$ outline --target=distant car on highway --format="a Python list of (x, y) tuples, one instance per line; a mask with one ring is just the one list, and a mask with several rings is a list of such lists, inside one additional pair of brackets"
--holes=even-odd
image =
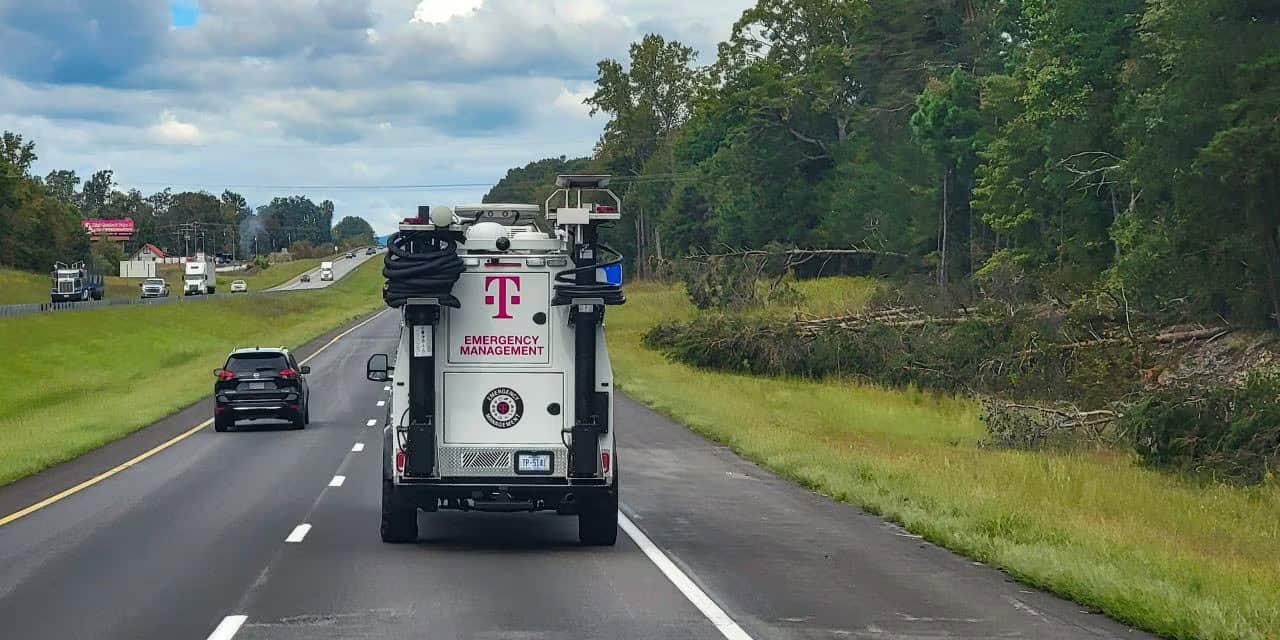
[(168, 297), (170, 294), (170, 287), (166, 280), (159, 278), (147, 278), (140, 284), (141, 298), (146, 299), (160, 297)]
[(244, 293), (248, 291), (247, 283), (243, 280), (236, 280), (231, 283), (230, 288), (230, 293)]
[(350, 251), (345, 254), (345, 258), (349, 259), (353, 259), (355, 256), (354, 252)]
[(302, 274), (300, 277), (300, 282), (307, 283), (309, 283), (311, 280), (310, 274)]
[(376, 248), (372, 247), (371, 247), (366, 250), (366, 255), (375, 255), (377, 252)]
[(254, 347), (237, 349), (230, 353), (225, 364), (213, 372), (217, 378), (214, 386), (215, 406), (215, 431), (224, 432), (235, 426), (237, 420), (269, 418), (288, 420), (294, 429), (303, 429), (309, 421), (309, 389), (306, 379), (311, 367), (298, 365), (291, 353), (284, 347)]

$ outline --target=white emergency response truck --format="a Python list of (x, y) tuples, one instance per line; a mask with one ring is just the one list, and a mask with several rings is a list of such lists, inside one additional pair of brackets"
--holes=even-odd
[(320, 268), (320, 279), (323, 281), (333, 281), (333, 261), (322, 261)]
[(387, 543), (417, 540), (417, 510), (552, 511), (577, 516), (581, 543), (612, 546), (617, 536), (618, 470), (613, 421), (613, 379), (603, 328), (605, 306), (622, 304), (621, 257), (597, 241), (598, 224), (619, 219), (620, 202), (608, 188), (607, 176), (562, 176), (544, 211), (535, 205), (505, 204), (420, 208), (418, 218), (405, 220), (390, 240), (384, 266), (386, 303), (401, 312), (401, 337), (393, 362), (385, 353), (370, 357), (367, 378), (391, 383), (390, 405), (384, 430), (381, 536)]

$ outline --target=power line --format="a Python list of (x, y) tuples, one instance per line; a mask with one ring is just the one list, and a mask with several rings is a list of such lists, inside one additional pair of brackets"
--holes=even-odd
[[(486, 182), (466, 183), (379, 184), (275, 184), (221, 183), (166, 181), (127, 181), (119, 186), (127, 185), (155, 187), (191, 187), (217, 189), (247, 189), (313, 191), (406, 191), (470, 189), (496, 186), (497, 183)], [(614, 176), (611, 180), (616, 183), (641, 184), (667, 182), (680, 182), (697, 179), (695, 174), (670, 172), (635, 176)], [(34, 178), (37, 176), (6, 175), (0, 173), (0, 177), (11, 178)]]
[(207, 188), (242, 189), (297, 190), (434, 190), (491, 187), (494, 183), (461, 183), (415, 184), (361, 185), (341, 184), (319, 185), (258, 184), (236, 183), (209, 183), (165, 181), (131, 181), (127, 184), (144, 186), (193, 187)]

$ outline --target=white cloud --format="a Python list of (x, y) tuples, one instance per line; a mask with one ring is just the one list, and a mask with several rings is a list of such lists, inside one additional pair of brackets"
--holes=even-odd
[(452, 18), (471, 15), (484, 4), (484, 0), (422, 0), (414, 10), (413, 21), (422, 23), (437, 24), (448, 22)]
[(560, 92), (553, 101), (553, 105), (567, 116), (585, 118), (590, 114), (590, 106), (583, 102), (595, 92), (592, 86), (588, 85), (577, 90), (572, 90), (567, 87), (561, 88)]
[(553, 5), (557, 15), (562, 16), (572, 23), (587, 23), (605, 21), (610, 15), (609, 7), (601, 0), (564, 0)]
[[(652, 31), (693, 45), (709, 60), (749, 0), (201, 0), (201, 18), (194, 27), (169, 31), (167, 7), (152, 0), (120, 0), (162, 17), (158, 28), (139, 18), (135, 31), (105, 31), (73, 65), (46, 65), (52, 54), (34, 47), (22, 59), (33, 63), (20, 73), (4, 63), (5, 53), (18, 54), (29, 39), (67, 44), (56, 28), (100, 13), (101, 0), (62, 0), (30, 7), (60, 7), (46, 34), (26, 31), (5, 41), (16, 29), (0, 11), (0, 129), (17, 130), (38, 143), (37, 172), (71, 168), (83, 175), (110, 166), (121, 185), (150, 193), (166, 187), (220, 191), (226, 185), (263, 185), (236, 187), (254, 206), (293, 192), (336, 202), (338, 215), (361, 215), (384, 234), (419, 204), (477, 201), (487, 187), (409, 190), (283, 189), (264, 185), (378, 185), (493, 183), (509, 168), (542, 158), (590, 154), (605, 119), (589, 117), (581, 100), (592, 93), (598, 59), (626, 57), (629, 43)], [(80, 63), (100, 57), (100, 65)]]
[(199, 128), (194, 124), (180, 121), (174, 113), (166, 110), (161, 114), (159, 123), (149, 127), (148, 132), (153, 140), (166, 144), (195, 144), (200, 142), (203, 136)]

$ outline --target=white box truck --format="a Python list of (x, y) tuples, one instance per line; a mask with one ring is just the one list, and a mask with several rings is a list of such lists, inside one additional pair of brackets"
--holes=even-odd
[[(382, 539), (386, 542), (414, 542), (417, 538), (417, 513), (449, 509), (501, 512), (549, 510), (577, 517), (580, 542), (590, 545), (613, 545), (617, 536), (618, 472), (613, 414), (613, 378), (603, 327), (606, 305), (623, 304), (618, 255), (597, 241), (597, 224), (618, 220), (618, 205), (582, 205), (582, 192), (604, 194), (618, 204), (604, 176), (561, 176), (556, 194), (574, 192), (579, 206), (542, 211), (537, 205), (497, 204), (434, 208), (402, 223), (387, 245), (384, 300), (401, 313), (400, 341), (393, 361), (386, 353), (369, 357), (367, 379), (391, 382), (390, 403), (383, 431)], [(556, 227), (548, 229), (538, 219), (539, 212)]]
[(192, 260), (184, 264), (184, 296), (214, 294), (216, 289), (216, 272), (214, 263), (203, 260)]
[(334, 279), (333, 266), (333, 261), (322, 261), (320, 268), (320, 279), (323, 281), (331, 281)]

